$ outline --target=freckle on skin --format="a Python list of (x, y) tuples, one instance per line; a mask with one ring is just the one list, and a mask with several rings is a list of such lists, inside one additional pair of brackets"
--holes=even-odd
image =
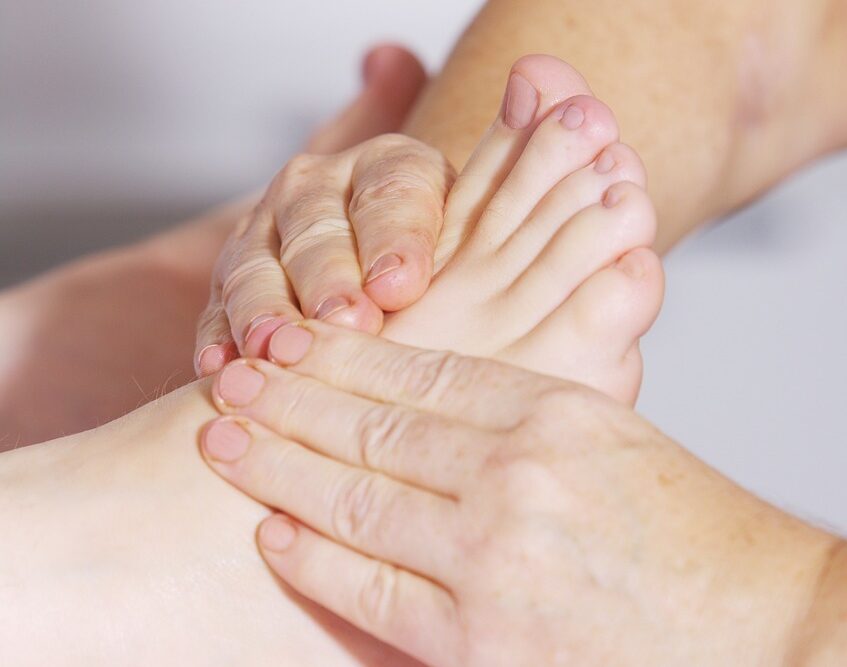
[(674, 479), (670, 476), (664, 473), (659, 473), (657, 477), (659, 484), (663, 487), (668, 487), (674, 485)]

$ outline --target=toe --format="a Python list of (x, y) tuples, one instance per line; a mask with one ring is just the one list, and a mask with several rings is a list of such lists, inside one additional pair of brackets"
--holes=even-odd
[[(656, 320), (662, 302), (664, 281), (660, 260), (649, 248), (638, 248), (627, 253), (614, 264), (592, 275), (562, 304), (530, 333), (503, 352), (504, 359), (589, 385), (623, 402), (633, 402), (642, 378), (638, 340)], [(568, 350), (566, 355), (550, 355), (549, 350)]]
[(562, 101), (576, 95), (590, 95), (590, 89), (582, 76), (571, 66), (555, 57), (544, 55), (529, 55), (517, 60), (510, 71), (500, 113), (469, 160), (451, 191), (446, 212), (444, 233), (463, 239), (478, 219), (484, 207), (503, 182), (520, 156), (538, 124)]
[(528, 259), (528, 265), (516, 279), (503, 278), (498, 306), (505, 312), (518, 311), (530, 327), (551, 312), (591, 275), (609, 265), (634, 248), (651, 246), (655, 238), (656, 218), (652, 203), (644, 190), (631, 182), (621, 182), (610, 187), (603, 196), (601, 202), (582, 210), (556, 231), (551, 240), (534, 259)]
[[(503, 262), (523, 272), (551, 241), (555, 234), (579, 212), (601, 202), (608, 189), (618, 183), (629, 182), (646, 188), (646, 171), (640, 158), (632, 148), (620, 143), (612, 143), (601, 151), (593, 163), (574, 172), (555, 185), (541, 200), (524, 222), (514, 231), (501, 248), (499, 254)], [(649, 233), (649, 229), (641, 231)]]
[(603, 103), (591, 96), (581, 95), (567, 100), (554, 109), (537, 128), (510, 173), (489, 203), (474, 233), (488, 247), (501, 245), (518, 229), (544, 196), (562, 180), (594, 162), (603, 150), (618, 139), (618, 127), (612, 111)]

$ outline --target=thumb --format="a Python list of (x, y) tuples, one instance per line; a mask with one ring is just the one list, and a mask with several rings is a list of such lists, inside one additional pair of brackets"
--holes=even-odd
[(364, 89), (340, 114), (317, 131), (306, 144), (305, 151), (312, 153), (330, 153), (339, 152), (381, 134), (393, 132), (399, 129), (427, 80), (426, 72), (417, 57), (404, 47), (396, 45), (379, 45), (369, 50), (363, 61)]

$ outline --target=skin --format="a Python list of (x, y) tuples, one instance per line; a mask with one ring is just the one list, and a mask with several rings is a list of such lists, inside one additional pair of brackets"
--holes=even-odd
[[(235, 224), (256, 206), (258, 193), (222, 207), (140, 243), (80, 259), (29, 282), (0, 293), (0, 328), (6, 352), (0, 366), (0, 452), (102, 425), (195, 378), (193, 363), (197, 319), (209, 297), (209, 281), (213, 266)], [(305, 148), (313, 153), (340, 151), (378, 134), (397, 130), (426, 79), (419, 61), (407, 51), (391, 46), (373, 48), (365, 60), (363, 92), (348, 108), (314, 135)], [(46, 402), (53, 406), (48, 416), (37, 406)], [(224, 348), (218, 358), (225, 361), (230, 352)]]
[[(619, 400), (633, 403), (640, 385), (642, 363), (637, 341), (656, 318), (661, 300), (662, 276), (658, 258), (647, 248), (655, 238), (656, 220), (645, 190), (646, 176), (638, 156), (621, 142), (612, 111), (590, 94), (583, 78), (567, 64), (548, 56), (527, 56), (516, 62), (502, 108), (454, 185), (432, 232), (413, 235), (435, 255), (436, 277), (411, 307), (384, 316), (378, 308), (365, 306), (368, 296), (348, 292), (348, 306), (331, 312), (325, 321), (355, 328), (376, 314), (380, 320), (362, 328), (396, 341), (493, 357), (563, 377), (577, 378)], [(222, 314), (244, 333), (235, 340), (246, 357), (265, 357), (269, 338), (279, 327), (301, 318), (293, 294), (305, 294), (297, 279), (324, 268), (326, 244), (350, 247), (362, 236), (356, 226), (361, 206), (370, 210), (367, 224), (385, 224), (398, 199), (414, 204), (426, 196), (433, 205), (444, 197), (452, 176), (438, 159), (415, 180), (405, 174), (437, 156), (416, 141), (396, 134), (367, 142), (339, 155), (294, 160), (277, 177), (255, 212), (234, 235), (221, 259), (208, 317)], [(392, 186), (389, 210), (366, 194), (374, 190), (368, 170), (394, 164), (404, 185)], [(349, 205), (334, 198), (338, 174), (358, 171)], [(516, 104), (513, 80), (519, 76), (531, 92)], [(332, 225), (321, 214), (350, 209), (351, 225), (334, 216)], [(545, 95), (536, 95), (528, 81), (546, 80)], [(278, 261), (280, 238), (287, 263)], [(391, 271), (380, 278), (405, 280)], [(322, 289), (316, 280), (304, 289)]]
[[(409, 348), (314, 321), (281, 329), (271, 342), (289, 351), (284, 369), (262, 361), (249, 362), (265, 379), (250, 401), (235, 407), (227, 400), (226, 373), (219, 377), (212, 396), (225, 416), (209, 424), (203, 436), (203, 450), (212, 468), (238, 488), (285, 513), (266, 520), (259, 530), (260, 549), (273, 570), (296, 590), (359, 627), (435, 667), (584, 664), (789, 665), (837, 665), (847, 659), (847, 543), (771, 508), (702, 464), (635, 414), (582, 387), (489, 361)], [(297, 410), (280, 410), (297, 395)]]
[[(308, 183), (320, 184), (320, 193), (294, 179), (278, 179), (274, 186), (276, 198), (297, 200), (307, 189), (312, 208), (292, 216), (278, 208), (274, 220), (283, 244), (272, 238), (267, 254), (292, 275), (292, 289), (279, 289), (280, 279), (255, 278), (243, 281), (226, 295), (230, 312), (248, 310), (256, 322), (317, 317), (372, 333), (379, 332), (383, 313), (406, 307), (424, 292), (433, 268), (432, 250), (440, 219), (431, 208), (451, 178), (444, 160), (461, 170), (471, 153), (477, 137), (501, 104), (501, 83), (517, 71), (538, 94), (545, 95), (551, 85), (544, 73), (510, 63), (524, 53), (548, 53), (575, 65), (592, 83), (593, 90), (616, 110), (623, 135), (643, 158), (651, 177), (650, 192), (660, 219), (655, 248), (662, 253), (696, 226), (748, 202), (806, 162), (847, 144), (847, 89), (841, 81), (841, 64), (847, 60), (847, 4), (843, 0), (702, 2), (691, 0), (640, 0), (622, 5), (612, 0), (588, 3), (542, 0), (527, 8), (522, 0), (490, 0), (468, 28), (444, 67), (412, 110), (402, 132), (442, 151), (443, 155), (422, 152), (417, 141), (385, 161), (379, 144), (363, 147), (371, 167), (366, 184), (360, 185), (352, 167), (324, 166), (302, 155), (296, 171), (303, 175), (303, 161), (311, 167)], [(207, 311), (200, 329), (200, 341), (228, 344), (227, 326)], [(391, 274), (369, 283), (369, 273), (380, 256), (399, 259)], [(286, 239), (299, 235), (308, 249), (309, 260), (291, 262)], [(361, 190), (367, 193), (369, 226), (356, 225)], [(249, 320), (236, 316), (230, 326), (236, 344), (249, 329)], [(232, 245), (226, 260), (231, 272), (251, 270), (247, 264), (236, 265), (239, 252)], [(274, 327), (268, 327), (255, 347), (261, 351)], [(354, 205), (347, 220), (343, 215), (349, 201)], [(320, 309), (326, 302), (341, 310)]]
[[(259, 532), (264, 557), (280, 578), (276, 580), (256, 549), (255, 527), (268, 517), (267, 508), (208, 471), (196, 449), (196, 424), (220, 418), (209, 398), (208, 380), (179, 390), (103, 428), (0, 455), (0, 531), (13, 536), (0, 551), (0, 660), (7, 665), (197, 664), (406, 666), (418, 664), (323, 610), (320, 604), (406, 649), (424, 654), (421, 628), (441, 631), (443, 653), (425, 653), (432, 665), (538, 664), (565, 639), (569, 652), (589, 664), (625, 664), (643, 654), (651, 664), (836, 666), (843, 664), (847, 590), (845, 544), (760, 502), (696, 460), (629, 410), (584, 387), (487, 361), (409, 348), (310, 321), (311, 339), (287, 370), (256, 360), (268, 382), (257, 401), (239, 410), (224, 404), (220, 386), (213, 391), (214, 403), (251, 433), (248, 452), (230, 462), (203, 435), (203, 449), (226, 479), (290, 513)], [(457, 629), (450, 608), (426, 605), (449, 589), (468, 623)], [(299, 387), (302, 407), (281, 421), (280, 397)], [(345, 483), (373, 476), (378, 469), (379, 481), (354, 488), (385, 492), (369, 496), (341, 493)], [(432, 573), (425, 589), (405, 586), (411, 569)], [(505, 653), (489, 658), (490, 634), (495, 631)], [(294, 540), (284, 543), (278, 521), (294, 529)], [(392, 521), (405, 502), (415, 503), (415, 511)], [(332, 524), (339, 527), (338, 542), (328, 542)], [(447, 495), (449, 514), (435, 514)], [(415, 611), (413, 630), (400, 623)]]
[(808, 2), (752, 0), (704, 3), (693, 0), (639, 0), (623, 3), (609, 0), (587, 3), (564, 0), (539, 0), (528, 5), (520, 0), (489, 0), (455, 47), (444, 68), (415, 107), (403, 131), (439, 149), (460, 169), (474, 146), (469, 139), (482, 129), (499, 103), (497, 91), (511, 62), (525, 53), (548, 53), (570, 62), (590, 81), (593, 91), (615, 109), (623, 136), (640, 153), (651, 176), (650, 192), (661, 220), (656, 248), (662, 253), (701, 222), (723, 215), (755, 197), (806, 162), (847, 144), (847, 90), (840, 71), (847, 57), (847, 4), (840, 0), (812, 0)]
[[(252, 528), (268, 511), (206, 471), (196, 447), (197, 429), (214, 415), (206, 386), (200, 383), (169, 395), (105, 427), (0, 456), (0, 530), (16, 537), (0, 554), (0, 663), (25, 664), (182, 664), (383, 665), (417, 664), (408, 658), (285, 588), (281, 590), (256, 551)], [(484, 316), (490, 296), (503, 316), (510, 301), (491, 289), (482, 301), (467, 282), (482, 268), (495, 268), (506, 260), (520, 280), (530, 279), (534, 267), (552, 268), (545, 252), (517, 253), (492, 242), (505, 231), (523, 250), (546, 235), (570, 229), (589, 230), (591, 234), (570, 239), (563, 247), (625, 255), (630, 260), (595, 269), (558, 262), (579, 285), (553, 312), (569, 313), (577, 302), (575, 322), (607, 324), (620, 303), (643, 305), (639, 295), (656, 295), (658, 271), (630, 271), (634, 267), (647, 268), (651, 252), (641, 247), (628, 252), (617, 243), (633, 246), (639, 235), (627, 236), (626, 228), (650, 232), (654, 222), (649, 208), (628, 206), (647, 201), (645, 192), (633, 183), (619, 182), (625, 171), (597, 172), (592, 161), (596, 153), (618, 148), (609, 110), (596, 98), (578, 95), (545, 111), (535, 126), (517, 130), (496, 124), (481, 146), (478, 160), (466, 169), (459, 189), (466, 213), (490, 208), (499, 214), (491, 220), (482, 212), (463, 246), (470, 254), (458, 253), (440, 275), (436, 293), (443, 302), (441, 316), (433, 318), (435, 304), (421, 301), (397, 315), (398, 333), (406, 320), (406, 335), (439, 341), (448, 325), (456, 329), (456, 344), (477, 345), (477, 354), (508, 351), (527, 364), (538, 363), (528, 348), (510, 351), (509, 338), (533, 339), (534, 322), (519, 311), (510, 313), (507, 339), (502, 324), (485, 336), (468, 336), (464, 327), (476, 316), (482, 328), (491, 324)], [(569, 328), (594, 347), (590, 355), (572, 346), (574, 356), (628, 377), (630, 369), (614, 356), (632, 346), (637, 332), (612, 325), (607, 339), (600, 330)], [(604, 190), (626, 185), (626, 191), (607, 207)], [(577, 105), (581, 110), (582, 124), (565, 126)], [(499, 191), (491, 175), (508, 170)], [(288, 344), (274, 350), (279, 359), (294, 348)], [(526, 210), (538, 211), (540, 217), (514, 214)], [(454, 324), (447, 319), (458, 312), (464, 319)], [(581, 366), (591, 382), (591, 364)]]
[[(175, 662), (316, 665), (403, 665), (415, 662), (287, 590), (279, 590), (256, 550), (251, 528), (268, 512), (265, 507), (234, 491), (206, 470), (192, 439), (200, 425), (214, 415), (205, 386), (197, 384), (98, 430), (5, 455), (0, 462), (0, 529), (15, 534), (13, 542), (0, 556), (0, 660), (17, 664), (113, 664), (136, 660), (157, 665)], [(525, 364), (537, 363), (526, 348), (510, 351), (512, 337), (531, 341), (537, 328), (531, 310), (506, 312), (511, 300), (490, 289), (483, 300), (469, 282), (481, 269), (505, 265), (515, 270), (517, 287), (538, 268), (554, 269), (544, 252), (545, 236), (573, 229), (591, 230), (589, 236), (572, 238), (561, 246), (630, 257), (610, 267), (602, 254), (583, 276), (568, 262), (552, 261), (570, 271), (576, 288), (553, 312), (571, 313), (572, 304), (582, 302), (574, 322), (609, 322), (608, 317), (582, 317), (594, 308), (608, 316), (620, 301), (640, 304), (639, 295), (654, 295), (660, 272), (630, 271), (635, 266), (648, 269), (650, 250), (620, 247), (634, 245), (639, 236), (625, 233), (626, 228), (650, 232), (654, 224), (643, 188), (617, 180), (625, 172), (597, 172), (595, 156), (617, 146), (610, 111), (595, 97), (578, 95), (545, 111), (534, 125), (518, 130), (495, 123), (456, 188), (464, 222), (476, 211), (497, 210), (495, 219), (482, 212), (462, 248), (440, 275), (434, 293), (444, 302), (440, 318), (424, 299), (397, 315), (397, 331), (412, 336), (439, 341), (447, 327), (456, 329), (455, 343), (477, 346), (477, 354), (509, 351)], [(620, 336), (625, 351), (638, 333), (614, 326), (609, 340), (590, 328), (583, 337), (597, 348), (587, 355), (572, 347), (575, 358), (587, 357), (601, 367), (602, 354), (616, 347), (605, 343)], [(467, 335), (466, 327), (476, 317), (479, 327), (490, 326), (485, 314), (489, 296), (508, 320), (484, 337)], [(295, 349), (290, 342), (271, 350), (279, 358)], [(493, 241), (507, 233), (521, 251)], [(627, 376), (630, 369), (613, 363), (606, 369)], [(626, 190), (610, 202), (605, 194), (621, 186)], [(578, 107), (582, 123), (568, 125)], [(541, 252), (524, 253), (540, 240)], [(464, 319), (453, 323), (447, 320), (458, 311)], [(491, 179), (505, 170), (501, 185)]]

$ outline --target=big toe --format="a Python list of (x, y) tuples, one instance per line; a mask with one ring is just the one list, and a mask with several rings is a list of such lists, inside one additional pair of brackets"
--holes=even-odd
[(468, 234), (492, 196), (500, 187), (524, 150), (535, 130), (552, 109), (566, 99), (579, 95), (591, 95), (591, 90), (582, 75), (564, 61), (549, 55), (528, 55), (517, 60), (511, 68), (499, 114), (480, 142), (451, 190), (446, 210), (445, 224), (437, 258), (438, 269)]

